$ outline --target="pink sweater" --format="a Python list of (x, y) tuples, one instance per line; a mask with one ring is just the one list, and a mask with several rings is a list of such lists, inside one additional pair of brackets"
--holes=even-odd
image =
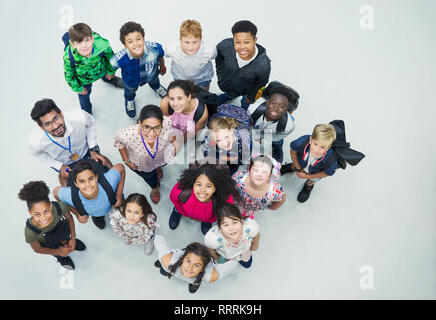
[[(172, 189), (170, 195), (170, 199), (179, 213), (185, 216), (205, 222), (213, 223), (216, 222), (216, 218), (213, 213), (212, 201), (205, 203), (200, 202), (196, 197), (193, 191), (193, 189), (190, 197), (186, 203), (182, 203), (178, 198), (178, 197), (182, 190), (178, 188), (180, 187), (178, 182)], [(230, 194), (227, 202), (234, 204), (233, 198)]]

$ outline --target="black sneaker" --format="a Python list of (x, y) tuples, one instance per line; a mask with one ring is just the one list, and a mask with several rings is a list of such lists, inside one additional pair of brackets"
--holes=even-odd
[(71, 258), (67, 256), (68, 257), (57, 257), (58, 261), (62, 266), (63, 267), (68, 270), (74, 270), (75, 268), (74, 264)]
[(104, 216), (102, 217), (92, 217), (92, 220), (95, 225), (100, 229), (101, 229), (101, 230), (105, 228), (106, 223), (105, 222)]
[(306, 181), (303, 188), (299, 193), (297, 199), (300, 203), (305, 203), (303, 202), (307, 201), (310, 196), (310, 194), (314, 186), (308, 186)]
[(212, 226), (212, 224), (207, 222), (201, 222), (201, 230), (204, 236), (205, 234), (206, 236), (206, 234)]
[(158, 89), (154, 90), (162, 99), (167, 95), (167, 91), (161, 84), (160, 87)]
[(86, 245), (79, 239), (76, 238), (76, 243), (75, 250), (78, 251), (84, 251), (86, 249)]
[(169, 227), (174, 230), (175, 229), (178, 227), (181, 217), (181, 214), (177, 211), (178, 210), (174, 207), (169, 220)]
[(129, 118), (134, 120), (136, 117), (136, 107), (135, 100), (133, 100), (129, 101), (125, 100), (125, 111), (126, 113)]
[(160, 270), (161, 275), (166, 276), (168, 276), (169, 273), (165, 271), (163, 267), (161, 267)]
[(190, 293), (194, 293), (199, 289), (199, 285), (189, 284), (189, 291)]
[(289, 164), (282, 165), (280, 169), (281, 176), (282, 175), (289, 173), (292, 173), (297, 171), (297, 169), (293, 169), (292, 167), (292, 163), (287, 163)]
[(159, 260), (156, 260), (154, 264), (154, 266), (158, 268), (162, 268), (162, 266)]
[(124, 83), (122, 79), (123, 78), (117, 77), (119, 76), (114, 76), (111, 80), (107, 80), (107, 82), (111, 84), (117, 88), (124, 88)]

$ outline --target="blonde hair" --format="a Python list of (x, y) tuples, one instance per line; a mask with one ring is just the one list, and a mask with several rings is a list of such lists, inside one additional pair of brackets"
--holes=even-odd
[(334, 127), (330, 124), (317, 124), (314, 129), (312, 135), (312, 139), (325, 142), (330, 146), (336, 139), (336, 132)]
[(195, 20), (191, 20), (187, 20), (182, 22), (180, 29), (180, 37), (186, 37), (190, 35), (191, 35), (196, 38), (202, 38), (202, 30), (201, 26), (199, 22)]
[(222, 117), (219, 116), (215, 117), (210, 121), (208, 126), (210, 130), (214, 131), (215, 132), (221, 129), (228, 129), (232, 130), (236, 128), (239, 124), (237, 120), (233, 118), (227, 117)]

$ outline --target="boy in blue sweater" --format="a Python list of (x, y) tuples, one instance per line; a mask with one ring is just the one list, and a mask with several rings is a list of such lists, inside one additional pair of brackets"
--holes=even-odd
[(303, 203), (308, 199), (315, 183), (321, 179), (333, 175), (338, 167), (337, 155), (331, 147), (336, 138), (336, 132), (334, 127), (330, 124), (317, 124), (314, 129), (312, 135), (305, 135), (291, 142), (290, 147), (291, 147), (290, 154), (292, 159), (292, 163), (281, 167), (281, 174), (296, 172), (297, 177), (301, 179), (306, 179), (304, 186), (298, 195), (297, 200)]
[(122, 78), (124, 85), (125, 110), (129, 118), (135, 119), (136, 113), (135, 98), (138, 87), (148, 83), (153, 90), (158, 93), (161, 98), (165, 97), (167, 93), (166, 89), (161, 85), (158, 76), (159, 74), (164, 75), (166, 71), (164, 59), (164, 52), (161, 44), (144, 40), (144, 30), (140, 24), (133, 22), (127, 22), (120, 28), (120, 40), (123, 44), (126, 47), (114, 55), (109, 61), (114, 69), (121, 68)]

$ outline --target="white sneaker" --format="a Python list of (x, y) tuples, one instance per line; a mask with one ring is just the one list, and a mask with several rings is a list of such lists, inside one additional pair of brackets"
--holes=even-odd
[(160, 85), (159, 89), (155, 90), (156, 94), (157, 92), (159, 96), (163, 99), (167, 94), (167, 90), (161, 85)]
[(127, 116), (131, 119), (135, 119), (136, 117), (136, 111), (135, 100), (131, 100), (133, 101), (125, 101), (125, 109)]
[(154, 238), (150, 238), (146, 243), (145, 245), (144, 252), (146, 255), (150, 255), (152, 252), (154, 248)]

